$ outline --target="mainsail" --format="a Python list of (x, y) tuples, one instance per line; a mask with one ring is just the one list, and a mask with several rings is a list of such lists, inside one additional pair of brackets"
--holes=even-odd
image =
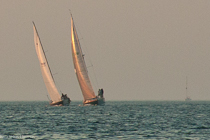
[(78, 81), (83, 94), (84, 100), (89, 100), (95, 98), (96, 98), (94, 91), (89, 78), (88, 73), (85, 62), (83, 53), (82, 52), (80, 44), (76, 30), (73, 20), (72, 15), (71, 17), (71, 38), (72, 54), (74, 66)]
[(45, 53), (42, 46), (37, 30), (33, 21), (34, 37), (34, 41), (37, 54), (40, 64), (40, 66), (42, 74), (44, 81), (45, 84), (49, 94), (52, 101), (52, 102), (56, 102), (61, 101), (61, 98), (59, 93), (55, 85), (55, 83), (49, 66), (46, 58)]

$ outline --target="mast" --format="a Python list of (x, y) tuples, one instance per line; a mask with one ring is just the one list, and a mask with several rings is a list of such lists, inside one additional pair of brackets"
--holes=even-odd
[(186, 75), (186, 98), (188, 98), (187, 85), (187, 81), (188, 83), (187, 79), (188, 80)]

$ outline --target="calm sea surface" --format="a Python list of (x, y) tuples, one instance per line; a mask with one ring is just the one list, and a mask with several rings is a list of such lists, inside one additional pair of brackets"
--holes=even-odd
[(53, 107), (49, 106), (48, 102), (0, 102), (0, 139), (129, 139), (127, 140), (134, 139), (210, 139), (210, 102), (192, 101), (193, 102), (163, 101), (117, 101), (107, 101), (105, 106), (80, 106), (81, 102), (75, 102), (73, 101), (69, 107)]

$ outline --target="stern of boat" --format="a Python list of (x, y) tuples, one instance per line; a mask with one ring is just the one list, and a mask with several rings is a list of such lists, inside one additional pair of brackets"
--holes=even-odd
[(98, 105), (104, 105), (105, 103), (105, 98), (98, 98)]
[(71, 101), (69, 98), (66, 98), (62, 100), (63, 102), (63, 106), (69, 106), (69, 105)]

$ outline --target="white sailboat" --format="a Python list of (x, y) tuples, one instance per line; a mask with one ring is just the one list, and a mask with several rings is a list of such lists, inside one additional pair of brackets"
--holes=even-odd
[(185, 101), (189, 101), (193, 100), (189, 97), (191, 96), (188, 96), (188, 92), (187, 89), (188, 91), (187, 82), (188, 82), (187, 79), (188, 80), (186, 76), (186, 95)]
[(95, 94), (89, 78), (87, 69), (82, 51), (78, 37), (75, 26), (74, 24), (72, 14), (71, 16), (71, 44), (73, 61), (76, 75), (82, 92), (84, 99), (83, 104), (101, 105), (105, 103), (105, 99), (103, 96), (103, 89), (99, 89), (99, 92), (97, 97)]
[(35, 25), (34, 21), (33, 23), (34, 35), (34, 40), (36, 51), (40, 64), (40, 66), (42, 74), (46, 87), (51, 99), (50, 105), (57, 105), (62, 106), (62, 105), (66, 106), (70, 104), (70, 100), (67, 96), (66, 94), (61, 96), (60, 95), (56, 87), (51, 71), (47, 60), (46, 57), (43, 47), (36, 28)]

